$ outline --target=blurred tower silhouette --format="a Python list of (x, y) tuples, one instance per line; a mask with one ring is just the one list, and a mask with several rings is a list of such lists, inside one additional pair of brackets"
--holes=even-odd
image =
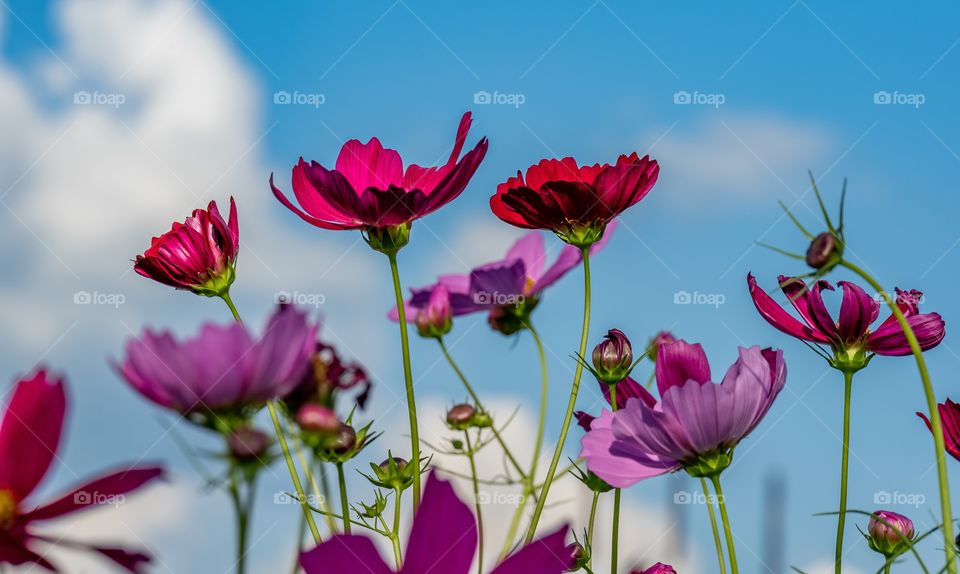
[(784, 475), (778, 471), (772, 471), (767, 474), (764, 480), (762, 514), (762, 554), (760, 572), (767, 574), (785, 574), (785, 540), (786, 516), (785, 512), (786, 482)]

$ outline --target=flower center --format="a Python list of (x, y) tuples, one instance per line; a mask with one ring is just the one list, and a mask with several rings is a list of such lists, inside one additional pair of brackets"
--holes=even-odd
[(17, 500), (13, 493), (7, 489), (0, 489), (0, 529), (7, 529), (13, 526), (17, 514), (18, 506)]

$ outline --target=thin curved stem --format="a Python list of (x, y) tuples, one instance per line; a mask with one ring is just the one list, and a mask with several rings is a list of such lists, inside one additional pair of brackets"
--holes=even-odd
[[(578, 361), (576, 366), (569, 399), (557, 444), (542, 488), (539, 495), (533, 516), (525, 537), (527, 544), (532, 541), (546, 502), (563, 450), (575, 408), (583, 369), (582, 363)], [(582, 254), (584, 277), (584, 305), (579, 356), (585, 356), (588, 341), (591, 304), (591, 285), (589, 255), (589, 247), (583, 247)]]
[(539, 417), (534, 449), (529, 472), (532, 481), (535, 478), (545, 433), (545, 427), (547, 412), (549, 388), (548, 365), (544, 346), (539, 334), (530, 322), (527, 327), (531, 334), (537, 347), (541, 373), (540, 406)]
[(716, 550), (717, 554), (720, 574), (726, 574), (726, 567), (721, 538), (719, 532), (714, 509), (710, 496), (708, 486), (705, 478), (700, 477), (701, 487), (705, 496), (705, 504), (707, 508), (712, 530)]
[[(438, 337), (437, 340), (441, 349), (442, 353), (451, 367), (478, 408), (482, 411), (486, 411), (484, 406), (475, 390), (450, 353), (442, 337)], [(510, 464), (514, 467), (521, 477), (525, 479), (527, 475), (522, 467), (507, 445), (502, 436), (495, 426), (490, 426), (491, 429), (497, 441), (503, 450)]]
[(466, 451), (471, 471), (473, 492), (475, 504), (475, 511), (477, 516), (478, 536), (478, 574), (482, 574), (483, 570), (484, 548), (484, 532), (481, 503), (475, 456), (471, 439), (468, 431), (464, 429)]
[(593, 542), (595, 527), (595, 522), (600, 492), (594, 492), (591, 507), (588, 524), (587, 533), (588, 547), (590, 551), (587, 567), (592, 572), (593, 546)]
[[(617, 574), (618, 568), (619, 529), (620, 523), (621, 489), (616, 488), (614, 492), (614, 506), (613, 511), (611, 557), (611, 574)], [(616, 398), (617, 385), (614, 384), (610, 386), (610, 400), (612, 412), (617, 412), (617, 396)]]
[(226, 292), (219, 297), (226, 303), (234, 318), (238, 324), (243, 325), (243, 321), (234, 303), (233, 302), (229, 292)]
[(414, 512), (419, 508), (421, 492), (421, 473), (418, 425), (409, 348), (409, 340), (402, 289), (397, 262), (396, 253), (391, 251), (388, 255), (392, 277), (398, 314), (402, 353), (405, 386), (411, 441), (411, 461), (415, 462), (415, 467), (413, 479), (413, 494)]
[(235, 511), (237, 542), (236, 548), (237, 556), (235, 567), (236, 574), (245, 574), (246, 570), (246, 552), (249, 526), (249, 519), (247, 507), (243, 501), (240, 485), (237, 475), (240, 471), (233, 467), (230, 471), (229, 493)]
[(395, 503), (393, 523), (390, 539), (392, 544), (396, 565), (398, 572), (402, 567), (402, 553), (399, 541), (400, 517), (401, 515), (402, 493), (400, 489), (395, 489)]
[(851, 413), (851, 401), (853, 373), (849, 371), (844, 371), (844, 396), (843, 419), (842, 454), (841, 462), (840, 495), (838, 519), (835, 552), (835, 574), (841, 574), (843, 550), (843, 543), (847, 503), (847, 491)]
[(351, 533), (351, 528), (349, 514), (349, 502), (344, 471), (342, 463), (336, 463), (341, 504), (341, 510), (343, 522), (343, 531), (346, 535)]
[(734, 541), (726, 506), (726, 502), (720, 482), (719, 475), (715, 475), (711, 478), (717, 497), (722, 521), (724, 529), (732, 574), (738, 574), (738, 567)]
[(868, 282), (878, 293), (883, 295), (890, 309), (904, 333), (916, 361), (923, 388), (934, 441), (943, 527), (944, 549), (946, 556), (946, 570), (951, 574), (957, 574), (956, 555), (948, 475), (945, 456), (945, 444), (941, 419), (926, 363), (914, 331), (896, 303), (876, 280), (860, 267), (844, 259), (841, 264)]

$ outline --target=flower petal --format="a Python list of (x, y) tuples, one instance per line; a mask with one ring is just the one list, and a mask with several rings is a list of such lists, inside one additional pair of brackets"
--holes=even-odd
[(333, 536), (309, 551), (300, 554), (300, 564), (306, 574), (346, 574), (350, 573), (377, 574), (392, 574), (392, 570), (385, 563), (371, 540), (363, 536), (338, 534)]
[(879, 314), (879, 304), (858, 285), (845, 281), (837, 282), (843, 288), (843, 297), (839, 317), (838, 331), (842, 340), (848, 343), (854, 343), (866, 334), (870, 326), (877, 318)]
[(35, 489), (46, 473), (58, 449), (66, 408), (66, 399), (63, 381), (41, 369), (31, 378), (25, 378), (17, 383), (7, 404), (0, 427), (0, 460), (5, 461), (0, 466), (0, 489), (10, 490), (17, 500), (23, 500)]
[(54, 501), (25, 514), (24, 518), (29, 521), (50, 519), (81, 510), (102, 505), (115, 503), (119, 497), (135, 490), (156, 479), (164, 477), (164, 470), (160, 467), (138, 467), (115, 472), (89, 482), (76, 488)]
[[(867, 349), (880, 355), (901, 356), (912, 354), (904, 332), (900, 328), (899, 323), (889, 323), (885, 323), (875, 331), (869, 334), (867, 341)], [(917, 337), (920, 348), (925, 351), (937, 346), (945, 336), (945, 324), (938, 312), (907, 316), (907, 321)]]
[[(581, 439), (581, 457), (585, 459), (588, 469), (599, 476), (610, 485), (620, 488), (628, 487), (644, 479), (663, 474), (679, 468), (679, 463), (675, 460), (654, 455), (646, 444), (637, 440), (620, 439), (613, 433), (615, 415), (606, 409), (592, 423), (590, 431)], [(630, 413), (630, 405), (636, 405), (640, 401), (630, 401), (628, 407), (616, 413), (617, 420), (629, 417), (636, 421), (638, 427), (644, 427), (644, 423), (637, 413)]]
[(759, 313), (766, 321), (777, 329), (791, 336), (809, 341), (826, 343), (830, 341), (826, 336), (800, 321), (791, 315), (778, 303), (760, 287), (752, 274), (748, 274), (747, 278), (750, 295)]
[(561, 574), (574, 565), (574, 556), (567, 548), (565, 540), (569, 529), (566, 525), (552, 533), (533, 541), (509, 556), (489, 574)]
[(344, 176), (358, 195), (371, 188), (385, 190), (391, 187), (403, 187), (403, 172), (402, 161), (398, 152), (392, 149), (384, 148), (378, 138), (373, 137), (365, 145), (355, 139), (346, 142), (341, 149), (335, 164), (335, 170)]
[(431, 572), (447, 574), (467, 574), (474, 557), (477, 544), (477, 528), (476, 521), (469, 507), (458, 498), (451, 484), (440, 479), (437, 473), (431, 473), (425, 486), (421, 505), (414, 518), (401, 574), (425, 574)]
[(683, 340), (678, 340), (674, 342), (661, 344), (657, 351), (656, 372), (656, 381), (661, 398), (669, 388), (685, 384), (690, 379), (702, 384), (710, 381), (711, 375), (708, 361), (701, 344), (690, 344)]

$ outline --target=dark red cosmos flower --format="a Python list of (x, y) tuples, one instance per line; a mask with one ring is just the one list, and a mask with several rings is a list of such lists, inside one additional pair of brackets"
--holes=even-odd
[[(938, 404), (938, 410), (942, 422), (942, 426), (946, 451), (957, 460), (960, 460), (960, 404), (948, 399), (944, 403)], [(916, 414), (924, 421), (928, 429), (932, 430), (930, 421), (925, 413), (917, 412)]]
[(482, 138), (473, 149), (458, 160), (472, 121), (470, 112), (466, 112), (460, 121), (453, 150), (446, 164), (438, 167), (422, 167), (413, 163), (404, 170), (402, 159), (397, 151), (383, 147), (375, 136), (365, 144), (352, 139), (342, 147), (333, 170), (328, 169), (315, 161), (307, 163), (301, 157), (292, 174), (292, 186), (299, 208), (275, 186), (271, 175), (270, 183), (274, 194), (280, 202), (308, 223), (321, 228), (333, 230), (362, 229), (373, 239), (388, 230), (399, 236), (391, 239), (405, 243), (410, 223), (442, 207), (462, 193), (484, 157), (488, 147), (488, 139)]
[(130, 572), (143, 573), (151, 558), (146, 554), (111, 546), (90, 545), (36, 534), (31, 530), (33, 523), (55, 518), (102, 504), (114, 503), (128, 493), (163, 475), (160, 467), (139, 467), (121, 470), (86, 483), (52, 502), (39, 506), (26, 501), (47, 473), (57, 453), (66, 410), (66, 399), (63, 381), (40, 370), (31, 378), (25, 378), (17, 383), (6, 407), (0, 425), (0, 562), (16, 565), (31, 564), (56, 572), (57, 568), (43, 554), (34, 550), (35, 542), (85, 549), (98, 553)]
[(226, 292), (234, 279), (234, 269), (239, 247), (239, 235), (236, 205), (231, 197), (229, 222), (225, 221), (219, 212), (215, 201), (210, 202), (207, 210), (196, 210), (183, 223), (175, 222), (169, 232), (152, 239), (150, 248), (136, 258), (134, 268), (138, 274), (178, 289), (190, 290), (202, 295), (217, 296)]
[(655, 184), (659, 173), (659, 164), (647, 156), (640, 158), (635, 152), (628, 156), (622, 154), (615, 165), (578, 166), (572, 156), (558, 160), (543, 160), (527, 169), (525, 177), (520, 172), (499, 185), (490, 202), (493, 213), (505, 222), (523, 228), (551, 230), (568, 243), (579, 246), (587, 246), (599, 240), (607, 223), (643, 198)]

